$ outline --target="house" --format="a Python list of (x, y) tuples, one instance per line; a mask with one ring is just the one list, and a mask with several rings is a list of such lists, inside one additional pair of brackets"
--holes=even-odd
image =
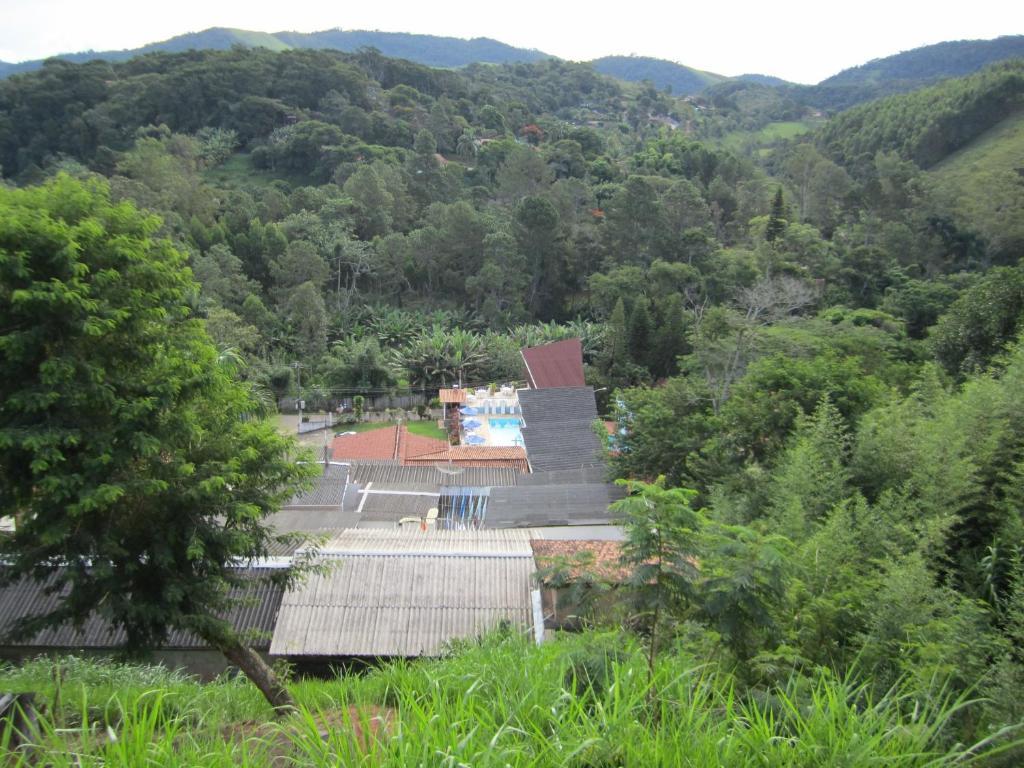
[(501, 626), (533, 636), (539, 619), (539, 593), (534, 595), (534, 558), (527, 531), (453, 531), (353, 530), (345, 531), (322, 548), (321, 557), (329, 567), (284, 596), (269, 652), (301, 666), (363, 658), (437, 656), (453, 641), (477, 637)]
[[(48, 594), (48, 589), (56, 584), (56, 576), (41, 582), (26, 578), (0, 588), (0, 639), (0, 659), (16, 663), (36, 656), (70, 654), (81, 656), (111, 657), (118, 654), (126, 639), (124, 629), (112, 627), (103, 617), (93, 614), (79, 630), (69, 624), (52, 629), (41, 630), (28, 638), (16, 641), (8, 639), (7, 635), (18, 620), (30, 616), (49, 613), (56, 608), (61, 599), (61, 594)], [(244, 569), (240, 574), (244, 580), (243, 585), (232, 590), (231, 597), (238, 602), (222, 617), (228, 620), (236, 630), (246, 636), (252, 647), (266, 660), (283, 593), (282, 588), (267, 581), (268, 565)], [(211, 679), (226, 670), (227, 662), (220, 652), (208, 646), (202, 639), (182, 630), (172, 630), (163, 644), (148, 654), (150, 660), (172, 669), (181, 668), (204, 679)]]

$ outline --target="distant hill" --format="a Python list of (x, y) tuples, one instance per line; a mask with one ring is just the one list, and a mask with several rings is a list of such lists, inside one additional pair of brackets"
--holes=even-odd
[[(365, 47), (376, 48), (387, 57), (402, 58), (433, 67), (460, 67), (474, 62), (485, 63), (532, 62), (553, 57), (539, 51), (517, 48), (489, 38), (466, 39), (392, 32), (331, 30), (309, 33), (290, 32), (268, 33), (226, 28), (213, 28), (183, 35), (134, 49), (114, 51), (89, 51), (52, 57), (78, 63), (96, 59), (123, 61), (135, 56), (158, 51), (179, 52), (194, 49), (226, 50), (235, 45), (282, 50), (294, 48), (334, 49), (349, 52)], [(15, 64), (0, 62), (0, 78), (14, 74), (38, 69), (44, 60), (35, 60)]]
[(490, 38), (465, 39), (419, 34), (366, 31), (348, 31), (338, 29), (311, 33), (281, 32), (273, 36), (295, 48), (334, 49), (349, 52), (365, 47), (377, 48), (384, 56), (406, 59), (430, 66), (441, 67), (460, 67), (472, 63), (488, 63), (533, 62), (553, 57), (536, 50), (517, 48)]
[(916, 81), (923, 84), (946, 78), (970, 74), (994, 62), (1024, 56), (1024, 35), (999, 37), (991, 40), (974, 40), (952, 41), (917, 48), (844, 70), (818, 84), (824, 87), (858, 85), (891, 81)]
[(597, 72), (623, 80), (634, 82), (649, 80), (659, 91), (670, 87), (673, 94), (680, 95), (696, 95), (709, 86), (729, 79), (723, 76), (698, 70), (673, 62), (661, 59), (638, 56), (607, 56), (590, 62)]
[(794, 86), (789, 95), (805, 104), (834, 111), (839, 111), (862, 103), (893, 94), (910, 92), (948, 78), (970, 75), (993, 63), (1024, 56), (1024, 34), (986, 40), (954, 41), (921, 47), (844, 70), (814, 86)]
[(911, 93), (891, 96), (846, 111), (832, 119), (817, 135), (819, 146), (834, 160), (852, 171), (872, 167), (877, 152), (892, 152), (924, 169), (932, 168), (957, 151), (966, 147), (1002, 121), (1024, 110), (1024, 58), (992, 65), (969, 76), (947, 80)]
[(738, 76), (732, 79), (742, 82), (752, 83), (761, 85), (774, 86), (783, 86), (792, 84), (782, 78), (763, 74), (751, 73), (746, 73)]

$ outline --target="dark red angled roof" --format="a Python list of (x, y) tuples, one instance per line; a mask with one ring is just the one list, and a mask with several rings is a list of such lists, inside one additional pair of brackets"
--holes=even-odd
[(582, 355), (582, 345), (580, 339), (574, 338), (521, 350), (531, 388), (538, 389), (564, 387), (585, 387)]

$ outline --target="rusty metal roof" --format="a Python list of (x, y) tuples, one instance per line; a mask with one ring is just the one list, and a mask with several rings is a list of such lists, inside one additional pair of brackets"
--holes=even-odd
[(585, 386), (581, 339), (575, 338), (521, 350), (531, 388), (536, 389)]

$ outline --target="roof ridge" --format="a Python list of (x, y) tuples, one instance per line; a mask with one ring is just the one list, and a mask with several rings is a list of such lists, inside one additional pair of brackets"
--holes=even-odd
[(401, 461), (403, 457), (402, 448), (402, 439), (404, 431), (407, 429), (404, 424), (399, 423), (396, 428), (395, 448), (394, 451), (393, 459)]

